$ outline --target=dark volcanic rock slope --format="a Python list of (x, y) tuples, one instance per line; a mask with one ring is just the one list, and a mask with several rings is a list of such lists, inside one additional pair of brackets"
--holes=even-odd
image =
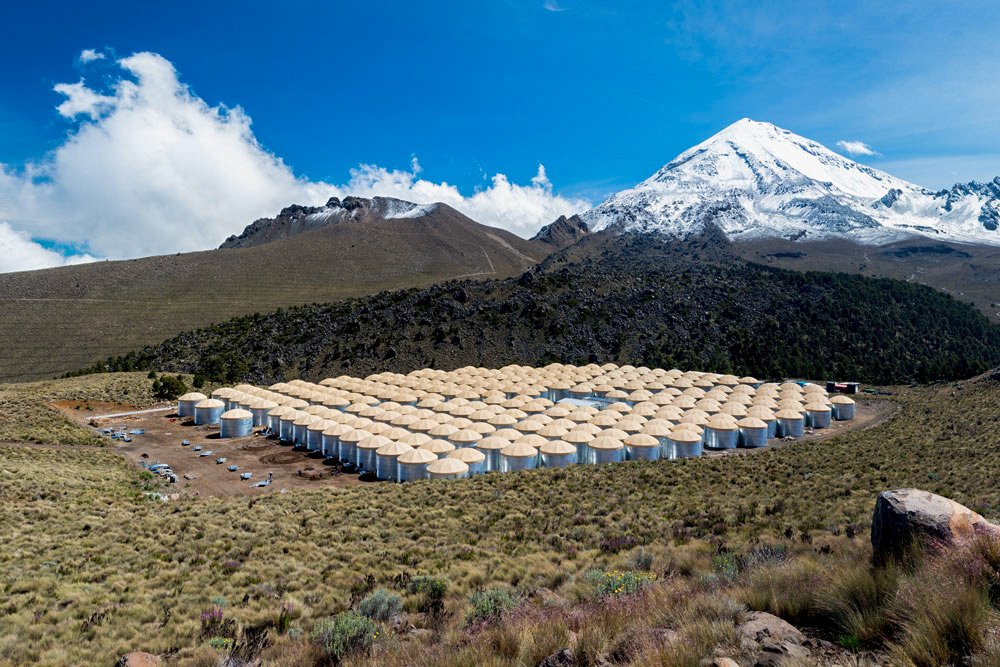
[(885, 383), (967, 377), (1000, 361), (1000, 331), (972, 307), (925, 286), (841, 274), (797, 273), (736, 261), (724, 265), (709, 263), (702, 249), (654, 242), (646, 235), (619, 238), (609, 247), (594, 237), (587, 259), (565, 261), (576, 245), (517, 278), (479, 282), (456, 281), (424, 289), (387, 293), (332, 304), (307, 306), (243, 318), (180, 336), (97, 368), (133, 368), (196, 372), (225, 382), (243, 379), (263, 383), (300, 376), (314, 380), (343, 373), (362, 375), (385, 370), (404, 372), (423, 366), (450, 368), (465, 365), (613, 362), (712, 370), (769, 378), (781, 376), (833, 377)]

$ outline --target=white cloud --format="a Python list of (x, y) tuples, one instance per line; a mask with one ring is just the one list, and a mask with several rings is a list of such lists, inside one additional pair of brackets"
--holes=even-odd
[(559, 6), (557, 0), (545, 0), (543, 4), (543, 8), (549, 11), (556, 12), (561, 12), (567, 9)]
[(67, 257), (55, 251), (46, 248), (31, 239), (26, 233), (14, 230), (7, 222), (0, 222), (0, 273), (28, 270), (88, 262), (94, 259), (88, 255), (74, 255)]
[(84, 49), (79, 55), (80, 62), (86, 64), (96, 60), (100, 60), (105, 58), (105, 55), (93, 49)]
[(836, 143), (837, 147), (853, 156), (859, 155), (872, 156), (881, 156), (881, 154), (879, 153), (870, 146), (860, 141), (849, 141), (841, 140)]
[[(590, 201), (556, 196), (542, 166), (529, 185), (514, 184), (503, 174), (495, 174), (489, 186), (465, 197), (455, 185), (418, 178), (423, 170), (414, 155), (408, 172), (364, 164), (351, 171), (348, 183), (337, 185), (297, 178), (290, 167), (260, 145), (252, 131), (250, 118), (240, 107), (210, 106), (179, 80), (172, 63), (154, 53), (138, 53), (117, 62), (124, 74), (105, 92), (88, 87), (85, 82), (55, 85), (54, 90), (67, 98), (56, 108), (61, 115), (77, 123), (64, 142), (40, 161), (16, 169), (0, 164), (0, 216), (22, 239), (43, 238), (81, 249), (97, 257), (115, 259), (213, 248), (256, 218), (273, 215), (289, 203), (321, 204), (331, 196), (392, 196), (421, 203), (445, 202), (483, 224), (500, 226), (527, 237), (559, 216), (589, 209)], [(35, 254), (40, 266), (54, 263), (51, 255)]]
[(86, 87), (83, 78), (77, 84), (57, 84), (53, 89), (68, 98), (56, 107), (59, 114), (67, 118), (72, 119), (79, 115), (86, 115), (95, 119), (105, 110), (115, 103), (116, 97), (101, 95)]

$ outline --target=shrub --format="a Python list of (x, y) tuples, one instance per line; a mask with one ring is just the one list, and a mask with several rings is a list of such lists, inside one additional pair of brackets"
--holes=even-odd
[(152, 386), (152, 391), (155, 398), (163, 400), (172, 400), (186, 393), (188, 389), (183, 380), (179, 375), (175, 377), (167, 376), (154, 380)]
[(357, 608), (359, 614), (375, 621), (388, 622), (402, 612), (402, 601), (399, 595), (390, 593), (384, 589), (378, 589), (360, 601)]
[(636, 593), (656, 579), (656, 575), (644, 572), (624, 571), (603, 572), (595, 583), (594, 593), (598, 597), (624, 596)]
[(438, 600), (443, 598), (448, 586), (447, 580), (442, 578), (438, 578), (421, 575), (412, 578), (407, 588), (410, 593), (414, 593), (427, 595), (431, 600)]
[(470, 596), (469, 602), (472, 608), (466, 616), (466, 623), (477, 623), (498, 620), (507, 612), (515, 607), (516, 603), (508, 591), (502, 588), (493, 588), (482, 591), (477, 591)]
[(372, 646), (381, 636), (381, 626), (367, 617), (361, 615), (354, 611), (345, 611), (331, 618), (326, 619), (317, 624), (311, 634), (310, 639), (319, 646), (327, 658), (338, 663), (350, 654), (365, 650)]
[(635, 569), (640, 571), (647, 572), (651, 570), (653, 559), (652, 554), (648, 553), (644, 549), (640, 548), (629, 557), (629, 565)]

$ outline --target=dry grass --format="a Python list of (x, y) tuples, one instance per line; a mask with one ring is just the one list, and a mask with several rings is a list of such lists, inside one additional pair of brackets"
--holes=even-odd
[[(939, 648), (920, 648), (913, 637), (930, 635), (927, 629), (884, 633), (877, 621), (884, 612), (896, 626), (910, 612), (907, 628), (933, 627), (979, 608), (969, 635), (995, 625), (988, 599), (959, 597), (941, 618), (917, 619), (913, 612), (928, 605), (918, 597), (901, 597), (907, 606), (884, 606), (878, 593), (888, 584), (864, 578), (868, 567), (867, 527), (877, 492), (911, 485), (947, 495), (995, 519), (1000, 502), (994, 481), (1000, 469), (1000, 450), (987, 444), (1000, 412), (1000, 387), (986, 382), (955, 390), (951, 386), (904, 390), (897, 396), (904, 409), (894, 421), (872, 430), (747, 456), (536, 471), (472, 479), (280, 494), (257, 498), (196, 499), (165, 503), (142, 500), (148, 480), (109, 452), (0, 448), (3, 605), (0, 609), (0, 661), (11, 663), (97, 663), (133, 649), (173, 654), (181, 664), (209, 664), (214, 654), (201, 637), (200, 613), (225, 600), (224, 615), (242, 627), (275, 624), (283, 603), (294, 604), (293, 634), (306, 633), (298, 640), (283, 636), (269, 650), (279, 664), (311, 664), (317, 657), (303, 640), (316, 622), (349, 607), (374, 587), (400, 592), (407, 622), (432, 629), (431, 639), (389, 634), (375, 660), (440, 664), (526, 664), (570, 638), (583, 656), (624, 656), (641, 664), (694, 664), (718, 646), (733, 648), (735, 623), (746, 608), (772, 609), (793, 622), (823, 621), (831, 638), (859, 627), (872, 647), (909, 656), (936, 655)], [(633, 569), (639, 547), (653, 556), (651, 570), (664, 580), (637, 600), (595, 604), (586, 571)], [(508, 589), (525, 604), (499, 626), (471, 630), (463, 625), (470, 593), (497, 585)], [(431, 619), (424, 594), (406, 592), (405, 577), (422, 574), (449, 580), (441, 612)], [(136, 376), (91, 376), (35, 389), (36, 395), (75, 391), (110, 391)], [(600, 551), (602, 539), (633, 536), (640, 546), (614, 554)], [(762, 544), (786, 546), (785, 560), (760, 558)], [(908, 573), (895, 584), (897, 591), (921, 590)], [(989, 633), (969, 647), (989, 655)], [(671, 643), (655, 630), (676, 631), (683, 641)]]
[(154, 404), (151, 388), (152, 381), (143, 373), (120, 373), (114, 374), (17, 384), (0, 384), (0, 442), (30, 442), (67, 445), (99, 445), (107, 444), (90, 429), (80, 426), (50, 404), (57, 401), (79, 402), (82, 406), (89, 401), (121, 404), (143, 408)]

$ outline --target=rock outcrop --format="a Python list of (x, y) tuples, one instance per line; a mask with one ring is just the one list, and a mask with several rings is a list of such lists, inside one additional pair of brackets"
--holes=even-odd
[(974, 511), (945, 497), (921, 490), (909, 488), (883, 492), (878, 496), (874, 512), (871, 533), (871, 541), (876, 562), (883, 562), (888, 559), (903, 557), (915, 540), (927, 544), (937, 544), (962, 547), (977, 536), (987, 534), (1000, 538), (1000, 526), (991, 523)]
[(134, 651), (121, 656), (116, 664), (116, 667), (157, 667), (162, 664), (161, 659), (157, 656), (141, 651)]
[(555, 248), (559, 249), (572, 244), (590, 233), (587, 225), (577, 214), (570, 217), (561, 216), (552, 223), (541, 228), (531, 240), (538, 241), (548, 244)]

